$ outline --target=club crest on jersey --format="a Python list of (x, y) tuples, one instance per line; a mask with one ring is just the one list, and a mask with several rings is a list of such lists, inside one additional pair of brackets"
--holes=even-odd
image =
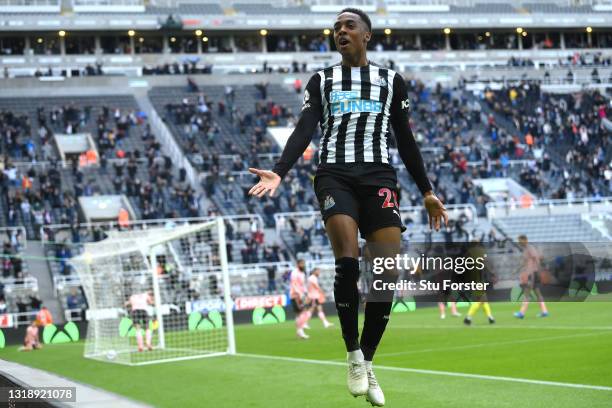
[(385, 78), (378, 76), (380, 77), (373, 78), (375, 79), (371, 82), (373, 83), (380, 86), (381, 87), (386, 88), (388, 84), (387, 80)]
[(326, 211), (332, 208), (335, 204), (335, 202), (333, 198), (329, 195), (325, 198), (323, 205), (323, 210)]
[(306, 109), (311, 107), (311, 104), (309, 103), (310, 95), (308, 90), (305, 90), (303, 102), (302, 109), (302, 111)]

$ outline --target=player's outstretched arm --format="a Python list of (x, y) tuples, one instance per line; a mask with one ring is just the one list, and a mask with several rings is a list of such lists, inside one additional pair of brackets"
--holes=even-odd
[(248, 171), (260, 177), (260, 181), (249, 190), (249, 195), (253, 195), (259, 198), (263, 197), (267, 193), (269, 192), (270, 197), (274, 196), (276, 190), (282, 181), (280, 176), (272, 171), (252, 168), (249, 168)]
[(282, 180), (306, 149), (312, 140), (313, 134), (321, 117), (321, 105), (320, 76), (316, 73), (310, 80), (306, 88), (304, 98), (301, 115), (294, 130), (288, 139), (280, 158), (275, 165), (272, 171), (252, 168), (248, 171), (260, 177), (260, 181), (249, 190), (249, 194), (261, 198), (267, 193), (272, 197), (276, 191)]
[(446, 209), (441, 201), (434, 195), (432, 191), (428, 191), (430, 192), (425, 193), (424, 201), (424, 205), (428, 213), (429, 217), (429, 222), (430, 228), (435, 228), (436, 231), (438, 231), (442, 225), (448, 227), (448, 214)]
[(420, 150), (415, 140), (409, 124), (409, 113), (410, 105), (406, 86), (402, 77), (397, 73), (392, 84), (394, 89), (391, 111), (391, 123), (396, 137), (398, 152), (408, 171), (414, 180), (424, 197), (424, 205), (428, 213), (430, 227), (438, 231), (442, 225), (448, 226), (448, 213), (442, 202), (433, 193), (431, 184), (428, 178)]

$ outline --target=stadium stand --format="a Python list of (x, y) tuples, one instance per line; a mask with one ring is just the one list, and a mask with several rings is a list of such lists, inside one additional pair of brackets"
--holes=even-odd
[(280, 7), (271, 6), (271, 3), (234, 3), (233, 7), (236, 12), (254, 15), (291, 15), (295, 14), (302, 15), (310, 14), (310, 8), (306, 6)]
[(470, 14), (478, 13), (487, 14), (513, 14), (517, 13), (517, 9), (507, 3), (480, 3), (476, 2), (472, 7), (450, 6), (450, 13), (457, 14), (469, 13)]
[(565, 241), (570, 240), (580, 242), (600, 241), (603, 237), (587, 223), (582, 220), (580, 214), (571, 214), (570, 215), (540, 216), (499, 218), (494, 221), (495, 226), (509, 237), (513, 238), (523, 234), (527, 236), (532, 240), (536, 242), (542, 242)]
[(294, 92), (275, 84), (258, 83), (253, 86), (223, 87), (200, 87), (196, 93), (182, 88), (155, 88), (149, 92), (149, 96), (194, 165), (203, 172), (205, 191), (223, 214), (239, 214), (256, 213), (263, 217), (267, 226), (273, 226), (272, 213), (280, 211), (312, 209), (315, 200), (311, 191), (308, 187), (309, 179), (306, 172), (310, 170), (308, 162), (298, 166), (279, 193), (274, 199), (263, 202), (250, 198), (246, 194), (253, 180), (252, 176), (245, 172), (248, 166), (255, 167), (271, 163), (264, 158), (262, 163), (254, 159), (259, 154), (278, 153), (279, 149), (267, 136), (267, 127), (295, 123), (294, 113), (299, 111), (300, 99)]

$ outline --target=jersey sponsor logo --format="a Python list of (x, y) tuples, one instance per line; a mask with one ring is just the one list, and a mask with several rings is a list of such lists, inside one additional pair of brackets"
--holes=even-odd
[(325, 200), (323, 206), (324, 211), (326, 211), (333, 207), (335, 204), (334, 198), (329, 195), (325, 198)]
[(334, 115), (350, 113), (359, 113), (363, 112), (374, 113), (380, 113), (382, 110), (382, 103), (378, 101), (357, 99), (358, 100), (351, 100), (339, 102), (335, 102), (331, 104), (331, 114)]
[(358, 99), (360, 95), (358, 91), (332, 91), (330, 94), (330, 103), (345, 101)]
[(401, 109), (404, 110), (409, 110), (410, 108), (410, 102), (408, 98), (401, 102)]

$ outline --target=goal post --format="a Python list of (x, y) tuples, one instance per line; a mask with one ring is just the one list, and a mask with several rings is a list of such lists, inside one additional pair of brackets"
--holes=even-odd
[[(226, 250), (225, 223), (221, 216), (206, 222), (177, 225), (168, 220), (167, 225), (138, 230), (112, 230), (103, 241), (85, 244), (83, 253), (70, 260), (80, 279), (88, 302), (87, 320), (88, 326), (85, 347), (85, 357), (111, 362), (132, 365), (140, 365), (236, 353), (230, 281)], [(146, 298), (152, 299), (152, 304), (143, 306), (135, 300)], [(139, 305), (135, 311), (131, 306), (132, 300)]]

